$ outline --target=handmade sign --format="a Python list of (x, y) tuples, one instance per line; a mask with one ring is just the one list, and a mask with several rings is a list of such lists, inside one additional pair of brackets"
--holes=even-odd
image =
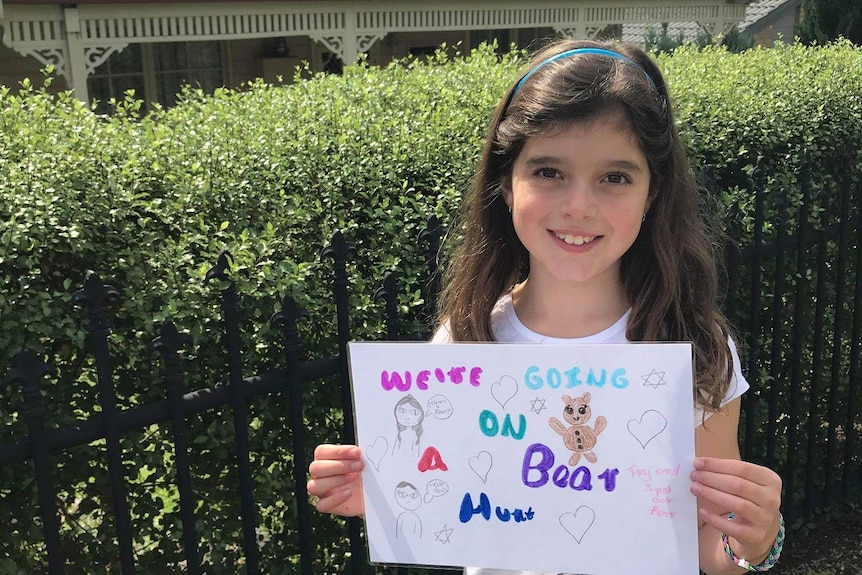
[(689, 490), (694, 451), (692, 348), (688, 344), (577, 345), (353, 343), (348, 347), (358, 442), (366, 464), (362, 475), (370, 561), (374, 563), (482, 567), (602, 575), (698, 574), (696, 500)]

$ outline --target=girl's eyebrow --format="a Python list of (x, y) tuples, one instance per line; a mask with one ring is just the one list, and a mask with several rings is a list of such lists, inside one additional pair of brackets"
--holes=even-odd
[[(606, 168), (616, 169), (634, 172), (639, 172), (643, 170), (642, 166), (636, 162), (630, 160), (620, 159), (606, 161), (602, 165)], [(562, 158), (554, 156), (537, 156), (526, 159), (526, 164), (530, 167), (537, 166), (558, 165), (566, 163)]]

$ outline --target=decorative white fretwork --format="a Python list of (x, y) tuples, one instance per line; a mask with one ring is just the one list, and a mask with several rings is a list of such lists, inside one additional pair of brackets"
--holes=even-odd
[(357, 43), (358, 51), (361, 53), (367, 52), (373, 44), (385, 37), (385, 34), (370, 34), (366, 35), (361, 35), (357, 36)]
[(86, 72), (88, 76), (95, 72), (96, 68), (106, 61), (113, 54), (121, 51), (127, 47), (128, 43), (116, 45), (91, 47), (85, 48), (85, 60)]
[(21, 52), (22, 54), (35, 57), (41, 63), (46, 66), (50, 65), (54, 67), (55, 74), (60, 75), (65, 75), (66, 58), (65, 53), (62, 49), (56, 48), (46, 48), (44, 49), (33, 49), (26, 52)]
[(344, 58), (344, 43), (343, 36), (326, 36), (310, 35), (310, 38), (315, 41), (322, 44), (331, 52), (343, 60)]

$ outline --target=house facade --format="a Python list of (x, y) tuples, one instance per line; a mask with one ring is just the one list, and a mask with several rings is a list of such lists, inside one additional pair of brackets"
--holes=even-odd
[(591, 0), (547, 1), (499, 0), (422, 2), (411, 0), (231, 1), (142, 2), (127, 0), (79, 0), (75, 3), (59, 0), (0, 0), (0, 84), (15, 88), (25, 78), (41, 86), (42, 69), (52, 64), (56, 78), (51, 90), (72, 89), (79, 99), (105, 101), (132, 89), (147, 101), (170, 105), (181, 85), (188, 82), (208, 90), (221, 86), (235, 87), (260, 76), (270, 83), (292, 78), (296, 66), (306, 60), (314, 71), (337, 71), (344, 62), (353, 62), (363, 52), (371, 64), (384, 64), (395, 58), (429, 53), (444, 43), (468, 48), (495, 37), (501, 45), (527, 46), (536, 39), (559, 35), (577, 38), (620, 37), (624, 25), (670, 22), (697, 22), (700, 27), (719, 33), (744, 19), (747, 0)]

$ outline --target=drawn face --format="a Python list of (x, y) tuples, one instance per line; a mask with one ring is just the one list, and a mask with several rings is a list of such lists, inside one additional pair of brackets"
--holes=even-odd
[(591, 411), (588, 405), (580, 402), (567, 404), (564, 409), (564, 418), (570, 423), (576, 425), (583, 424), (589, 420), (591, 416)]
[(419, 491), (411, 484), (396, 486), (395, 493), (395, 497), (398, 504), (404, 509), (414, 511), (420, 506), (422, 500)]
[(420, 423), (424, 417), (424, 414), (422, 409), (415, 400), (399, 402), (399, 403), (395, 408), (395, 416), (398, 423), (406, 427), (413, 427)]
[(549, 135), (529, 137), (514, 164), (510, 183), (504, 187), (504, 198), (512, 210), (513, 225), (519, 238), (529, 252), (531, 282), (591, 282), (601, 289), (617, 285), (620, 280), (620, 259), (637, 238), (644, 212), (648, 209), (650, 175), (647, 161), (620, 111), (572, 125)]

